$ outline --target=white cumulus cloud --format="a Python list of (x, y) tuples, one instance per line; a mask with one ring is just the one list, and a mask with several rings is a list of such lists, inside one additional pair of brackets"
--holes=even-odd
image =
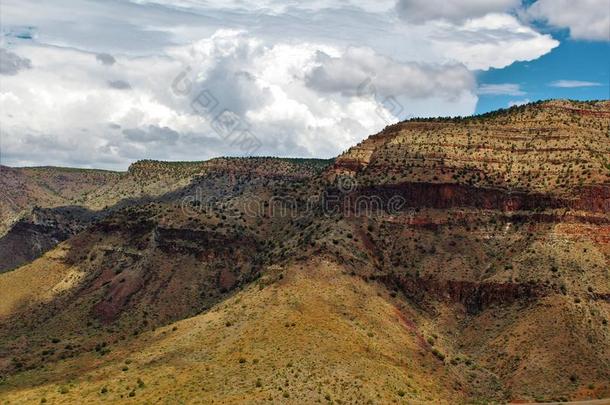
[(437, 30), (432, 36), (432, 43), (437, 52), (465, 64), (468, 68), (486, 70), (490, 68), (503, 68), (517, 61), (528, 61), (536, 59), (558, 46), (559, 42), (548, 35), (538, 33), (532, 28), (522, 24), (516, 17), (506, 14), (489, 14), (483, 17), (470, 20), (459, 26), (453, 26), (449, 24), (437, 24)]
[(527, 10), (527, 14), (531, 19), (545, 21), (552, 26), (563, 28), (569, 28), (571, 37), (575, 39), (592, 40), (610, 41), (610, 3), (606, 0), (538, 0)]
[[(3, 158), (12, 165), (45, 164), (66, 164), (82, 166), (124, 168), (135, 159), (148, 158), (180, 160), (206, 159), (214, 156), (247, 154), (234, 139), (246, 130), (260, 142), (257, 154), (270, 155), (331, 157), (390, 123), (412, 115), (460, 115), (472, 113), (476, 104), (473, 74), (462, 66), (400, 63), (366, 48), (341, 48), (312, 43), (270, 45), (246, 32), (225, 30), (189, 45), (170, 47), (164, 55), (140, 57), (113, 55), (114, 64), (100, 64), (98, 54), (66, 48), (34, 45), (22, 46), (19, 52), (36, 66), (4, 80), (0, 100), (0, 108), (6, 116), (3, 120)], [(370, 76), (380, 92), (377, 97), (355, 91), (362, 79)], [(355, 64), (359, 73), (347, 80), (336, 82), (348, 64)], [(235, 127), (222, 127), (216, 118), (221, 115), (234, 119)], [(203, 99), (213, 102), (203, 106)]]
[(411, 98), (422, 98), (434, 96), (442, 96), (450, 99), (456, 98), (463, 92), (472, 92), (475, 86), (474, 75), (462, 65), (457, 64), (445, 65), (422, 64), (418, 63), (398, 63), (390, 58), (379, 55), (369, 48), (355, 48), (351, 47), (340, 57), (334, 57), (321, 52), (317, 54), (315, 67), (306, 74), (306, 81), (308, 86), (322, 92), (335, 92), (350, 96), (365, 92), (368, 83), (381, 94), (390, 95), (405, 95)]

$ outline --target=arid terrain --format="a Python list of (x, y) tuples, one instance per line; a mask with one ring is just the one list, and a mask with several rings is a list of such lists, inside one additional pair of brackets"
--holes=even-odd
[(569, 401), (610, 398), (610, 101), (580, 102), (553, 99), (466, 118), (414, 119), (389, 126), (332, 160), (267, 158), (219, 158), (201, 162), (136, 161), (126, 172), (56, 168), (0, 168), (0, 404), (143, 403), (207, 403), (470, 404)]

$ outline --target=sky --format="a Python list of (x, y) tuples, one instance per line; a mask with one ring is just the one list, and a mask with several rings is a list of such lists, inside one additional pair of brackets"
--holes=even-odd
[(12, 166), (48, 165), (123, 170), (138, 159), (181, 160), (203, 160), (218, 156), (333, 157), (388, 125), (411, 117), (469, 115), (548, 98), (610, 99), (610, 0), (259, 0), (55, 0), (51, 2), (2, 0), (0, 4), (0, 164)]

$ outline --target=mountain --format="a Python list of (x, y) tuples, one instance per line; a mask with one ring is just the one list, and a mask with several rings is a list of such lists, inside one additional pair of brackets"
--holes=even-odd
[(124, 173), (48, 168), (27, 169), (3, 168), (2, 223), (6, 230), (0, 241), (0, 326), (0, 399), (12, 403), (112, 402), (259, 403), (487, 403), (513, 401), (551, 401), (610, 397), (610, 214), (610, 101), (580, 102), (557, 100), (529, 104), (474, 117), (410, 120), (387, 127), (331, 161), (269, 158), (221, 158), (203, 162), (136, 162)]
[(75, 234), (96, 219), (102, 218), (113, 212), (131, 205), (142, 205), (164, 195), (165, 200), (180, 197), (179, 193), (187, 195), (189, 185), (195, 178), (203, 176), (214, 177), (235, 169), (233, 175), (252, 170), (254, 174), (269, 176), (284, 173), (289, 178), (304, 176), (316, 171), (328, 161), (312, 159), (219, 159), (202, 162), (172, 162), (140, 161), (132, 164), (127, 172), (107, 172), (96, 170), (89, 170), (54, 168), (20, 168), (16, 169), (0, 166), (4, 181), (5, 191), (0, 201), (0, 273), (17, 267), (37, 258), (51, 247)]

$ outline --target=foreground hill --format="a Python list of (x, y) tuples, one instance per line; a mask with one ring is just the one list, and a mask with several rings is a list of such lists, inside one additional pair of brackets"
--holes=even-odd
[[(122, 402), (130, 398), (137, 402), (157, 402), (161, 396), (177, 402), (201, 403), (270, 402), (310, 403), (337, 400), (358, 403), (382, 403), (418, 399), (450, 404), (447, 399), (463, 399), (469, 384), (460, 371), (466, 368), (463, 364), (450, 371), (443, 366), (443, 362), (432, 353), (432, 348), (422, 337), (424, 332), (433, 333), (424, 325), (416, 326), (421, 317), (377, 286), (350, 275), (333, 263), (317, 260), (285, 268), (275, 267), (265, 277), (206, 313), (145, 334), (118, 348), (101, 357), (95, 352), (59, 362), (52, 370), (24, 372), (5, 400), (39, 402), (44, 397), (49, 403), (98, 402)], [(483, 372), (473, 371), (477, 378), (489, 379)], [(24, 388), (35, 382), (36, 388)]]
[[(271, 159), (221, 159), (197, 164), (176, 184), (168, 180), (176, 164), (142, 161), (121, 177), (137, 176), (158, 185), (161, 177), (168, 185), (121, 198), (124, 186), (101, 184), (97, 190), (111, 190), (115, 203), (103, 207), (99, 196), (85, 207), (96, 214), (67, 228), (65, 242), (46, 245), (38, 259), (0, 275), (0, 289), (6, 293), (0, 307), (0, 397), (11, 403), (72, 402), (81, 397), (90, 401), (169, 401), (240, 403), (280, 402), (405, 403), (475, 403), (577, 399), (610, 397), (610, 215), (610, 167), (610, 102), (550, 101), (465, 119), (413, 120), (389, 127), (330, 162)], [(0, 244), (16, 232), (27, 245), (33, 238), (14, 226)], [(59, 228), (57, 222), (35, 235), (48, 235)]]

